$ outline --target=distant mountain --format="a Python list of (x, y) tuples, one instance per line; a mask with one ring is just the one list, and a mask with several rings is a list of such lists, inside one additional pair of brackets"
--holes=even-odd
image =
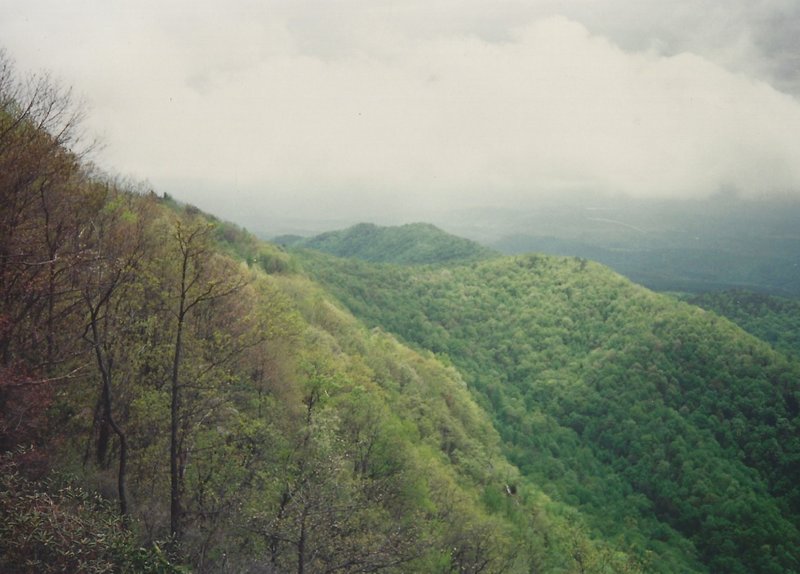
[(795, 248), (774, 244), (771, 248), (765, 245), (762, 251), (754, 252), (739, 242), (733, 242), (727, 247), (638, 247), (632, 246), (611, 248), (567, 239), (529, 235), (512, 235), (492, 243), (493, 247), (506, 254), (542, 253), (551, 255), (583, 257), (604, 264), (634, 281), (654, 290), (698, 293), (736, 289), (762, 292), (786, 296), (800, 296), (800, 269)]
[(372, 262), (401, 264), (406, 265), (472, 262), (497, 256), (496, 252), (473, 241), (449, 234), (433, 225), (425, 223), (415, 223), (390, 227), (384, 227), (366, 223), (361, 223), (344, 230), (327, 232), (305, 240), (295, 240), (291, 236), (288, 245), (313, 249), (341, 257), (354, 258)]
[(519, 205), (513, 209), (455, 210), (433, 221), (450, 232), (479, 241), (483, 244), (509, 255), (537, 252), (557, 255), (582, 257), (603, 263), (636, 282), (658, 291), (681, 291), (693, 293), (737, 288), (784, 296), (800, 296), (800, 201), (788, 198), (756, 199), (717, 197), (701, 200), (655, 200), (620, 198), (586, 198), (543, 201), (534, 206)]

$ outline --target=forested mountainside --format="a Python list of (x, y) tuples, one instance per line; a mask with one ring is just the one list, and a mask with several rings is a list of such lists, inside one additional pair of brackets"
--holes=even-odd
[[(402, 264), (439, 264), (476, 261), (498, 255), (499, 254), (473, 241), (449, 234), (430, 224), (422, 223), (409, 224), (393, 227), (383, 227), (372, 224), (362, 223), (344, 230), (327, 232), (310, 238), (287, 237), (284, 242), (292, 246), (313, 249), (343, 257), (350, 257), (369, 261)], [(282, 243), (281, 238), (276, 238), (275, 243)]]
[(44, 79), (17, 80), (7, 63), (0, 67), (0, 506), (0, 571), (27, 573), (66, 572), (597, 572), (640, 572), (654, 558), (619, 536), (604, 538), (568, 503), (554, 501), (504, 457), (499, 436), (486, 413), (474, 402), (458, 370), (425, 350), (412, 350), (381, 329), (368, 330), (298, 270), (294, 257), (244, 232), (140, 187), (97, 173), (81, 160), (77, 119), (67, 94)]
[(688, 298), (690, 303), (715, 312), (728, 318), (750, 333), (769, 343), (775, 348), (787, 354), (800, 356), (800, 301), (739, 290), (721, 292), (710, 292)]
[(800, 472), (800, 364), (717, 315), (649, 291), (590, 261), (537, 255), (499, 258), (456, 267), (375, 265), (307, 251), (299, 254), (304, 268), (340, 298), (359, 317), (422, 349), (428, 349), (457, 366), (479, 403), (491, 414), (510, 461), (555, 499), (576, 506), (604, 536), (653, 551), (661, 558), (653, 570), (690, 572), (695, 556), (709, 572), (795, 572), (800, 570), (800, 491), (796, 483)]

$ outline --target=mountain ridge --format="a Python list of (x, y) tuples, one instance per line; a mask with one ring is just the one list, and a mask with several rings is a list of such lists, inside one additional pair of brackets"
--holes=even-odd
[(475, 261), (496, 256), (498, 253), (471, 240), (450, 234), (429, 223), (416, 222), (395, 226), (380, 226), (370, 223), (361, 223), (342, 230), (330, 231), (305, 239), (291, 239), (287, 246), (313, 249), (343, 257), (352, 257), (366, 261), (401, 264), (405, 265), (450, 264)]

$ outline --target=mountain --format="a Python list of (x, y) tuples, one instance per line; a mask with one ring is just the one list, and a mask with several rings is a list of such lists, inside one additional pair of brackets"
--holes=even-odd
[(800, 354), (800, 300), (773, 296), (741, 290), (721, 292), (710, 292), (690, 297), (686, 300), (693, 304), (726, 317), (740, 326), (748, 332), (771, 344), (774, 348), (784, 353), (796, 356)]
[(598, 265), (582, 259), (535, 255), (499, 258), (449, 268), (407, 268), (380, 266), (308, 252), (302, 254), (302, 267), (334, 293), (358, 318), (396, 334), (409, 344), (447, 358), (462, 372), (477, 401), (489, 412), (504, 441), (506, 455), (529, 478), (557, 500), (575, 505), (606, 538), (631, 540), (638, 549), (658, 555), (661, 571), (691, 571), (696, 558), (711, 572), (751, 572), (796, 571), (799, 558), (800, 493), (795, 479), (800, 469), (800, 364), (718, 316), (644, 289)]
[(475, 242), (449, 234), (431, 224), (415, 223), (392, 227), (383, 227), (366, 223), (362, 223), (341, 231), (331, 231), (304, 240), (291, 242), (292, 246), (313, 249), (344, 257), (351, 257), (367, 261), (408, 265), (429, 264), (439, 264), (475, 261), (492, 257), (498, 254)]
[[(650, 199), (595, 196), (539, 199), (509, 208), (484, 207), (467, 209), (456, 207), (432, 216), (432, 222), (455, 238), (468, 238), (489, 249), (508, 255), (532, 253), (580, 257), (603, 263), (634, 281), (654, 290), (697, 294), (706, 292), (736, 289), (788, 297), (800, 296), (800, 235), (796, 223), (800, 218), (800, 201), (789, 198), (740, 198), (731, 194), (720, 194), (706, 199)], [(434, 256), (423, 257), (413, 242), (427, 242), (411, 225), (402, 238), (401, 228), (365, 225), (321, 234), (319, 242), (307, 243), (308, 247), (345, 257), (353, 256), (370, 261), (402, 263), (437, 263)], [(273, 240), (288, 247), (303, 243), (299, 236), (280, 236)], [(415, 261), (406, 249), (416, 252), (421, 261)], [(375, 242), (389, 242), (387, 248)], [(349, 235), (355, 230), (359, 231), (354, 238)], [(446, 250), (440, 249), (442, 256), (447, 256)], [(386, 235), (390, 229), (395, 238)]]

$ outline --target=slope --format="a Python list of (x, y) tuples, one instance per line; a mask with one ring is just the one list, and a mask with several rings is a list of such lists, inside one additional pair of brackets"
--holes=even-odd
[(695, 545), (703, 563), (712, 572), (785, 572), (798, 570), (800, 495), (795, 479), (800, 469), (799, 366), (725, 320), (641, 288), (587, 260), (532, 256), (497, 259), (459, 267), (401, 269), (305, 252), (302, 263), (311, 275), (332, 289), (355, 314), (398, 335), (409, 342), (448, 357), (460, 369), (480, 403), (491, 412), (511, 460), (556, 498), (577, 505), (609, 537), (622, 537), (661, 556), (686, 553), (685, 539)]
[(709, 292), (689, 298), (688, 302), (726, 317), (740, 326), (748, 332), (769, 343), (779, 351), (797, 356), (800, 351), (800, 301), (740, 290), (722, 292)]

